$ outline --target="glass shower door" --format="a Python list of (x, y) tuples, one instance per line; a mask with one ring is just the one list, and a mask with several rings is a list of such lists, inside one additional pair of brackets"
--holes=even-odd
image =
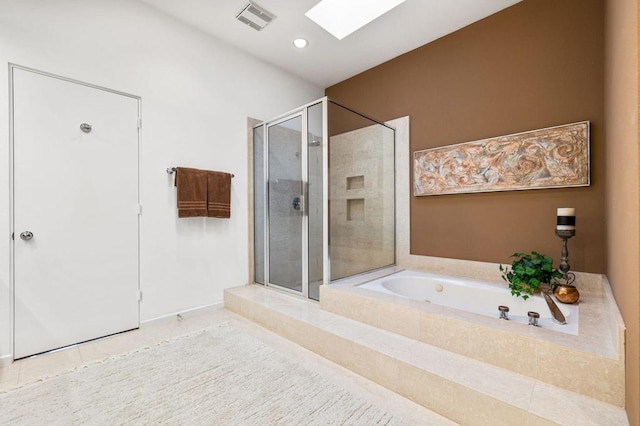
[(332, 281), (395, 264), (395, 133), (392, 128), (341, 105), (325, 97), (253, 128), (254, 178), (254, 282), (296, 293), (310, 299), (319, 300), (322, 286)]
[(301, 113), (275, 123), (268, 127), (268, 250), (269, 254), (268, 270), (269, 284), (299, 292), (306, 296), (307, 291), (303, 282), (306, 267), (303, 246), (305, 242), (305, 217), (304, 182), (306, 158), (306, 150), (303, 150), (303, 121)]

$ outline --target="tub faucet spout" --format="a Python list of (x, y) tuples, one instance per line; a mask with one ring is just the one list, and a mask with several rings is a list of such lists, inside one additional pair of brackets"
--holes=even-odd
[(551, 291), (551, 286), (545, 286), (541, 288), (541, 292), (547, 304), (552, 315), (553, 321), (561, 325), (565, 325), (567, 322), (565, 317), (557, 305), (553, 300), (550, 295)]

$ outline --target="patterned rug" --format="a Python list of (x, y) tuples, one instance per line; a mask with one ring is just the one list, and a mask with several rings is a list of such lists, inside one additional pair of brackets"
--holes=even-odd
[(403, 422), (363, 399), (299, 364), (231, 325), (226, 323), (213, 328), (171, 340), (156, 346), (105, 360), (52, 378), (0, 393), (0, 424), (23, 425), (81, 424), (102, 425), (129, 424), (228, 425), (397, 425)]

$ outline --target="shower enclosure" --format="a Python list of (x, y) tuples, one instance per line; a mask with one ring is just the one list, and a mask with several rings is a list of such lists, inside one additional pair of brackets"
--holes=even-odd
[(395, 264), (395, 210), (394, 129), (325, 97), (253, 128), (254, 186), (254, 282), (296, 293), (314, 300), (319, 300), (319, 286), (338, 279)]

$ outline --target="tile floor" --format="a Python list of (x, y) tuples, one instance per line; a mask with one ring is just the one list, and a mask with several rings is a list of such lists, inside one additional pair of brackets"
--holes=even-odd
[(376, 403), (382, 409), (411, 425), (454, 425), (454, 423), (429, 410), (337, 365), (249, 321), (223, 308), (207, 308), (181, 314), (181, 318), (170, 317), (144, 324), (139, 329), (74, 346), (54, 352), (20, 360), (10, 364), (0, 364), (0, 391), (4, 391), (63, 373), (100, 360), (159, 343), (165, 340), (209, 327), (222, 322), (230, 322), (255, 338), (269, 345), (284, 355), (314, 371), (320, 372), (335, 383), (369, 401)]

